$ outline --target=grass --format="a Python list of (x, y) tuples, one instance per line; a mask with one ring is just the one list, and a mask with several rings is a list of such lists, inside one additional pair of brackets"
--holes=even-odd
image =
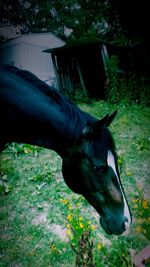
[[(150, 175), (149, 166), (150, 155), (149, 150), (150, 140), (149, 136), (150, 128), (149, 120), (150, 110), (149, 108), (136, 105), (129, 105), (122, 103), (118, 105), (114, 105), (103, 102), (94, 102), (89, 105), (85, 104), (80, 105), (81, 108), (99, 118), (107, 113), (118, 109), (118, 115), (110, 128), (115, 140), (118, 152), (121, 171), (122, 182), (133, 214), (133, 222), (132, 227), (128, 236), (122, 236), (118, 237), (106, 235), (99, 225), (97, 214), (91, 206), (81, 197), (71, 192), (66, 185), (63, 180), (61, 172), (61, 160), (55, 152), (49, 150), (27, 145), (12, 144), (5, 149), (0, 157), (0, 172), (1, 176), (0, 183), (1, 198), (0, 215), (0, 229), (1, 233), (0, 250), (0, 267), (10, 266), (21, 267), (48, 267), (52, 266), (67, 267), (74, 266), (77, 261), (77, 255), (80, 254), (87, 264), (83, 265), (80, 260), (80, 266), (92, 266), (87, 260), (86, 252), (90, 249), (94, 266), (99, 267), (110, 266), (108, 267), (132, 266), (131, 257), (150, 243), (150, 216), (149, 195), (150, 183), (149, 179)], [(89, 231), (90, 235), (84, 244), (85, 234)], [(85, 251), (83, 251), (83, 243), (85, 246)]]

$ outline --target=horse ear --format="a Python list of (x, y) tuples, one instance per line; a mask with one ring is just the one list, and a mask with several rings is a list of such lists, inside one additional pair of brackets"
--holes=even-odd
[(95, 133), (99, 133), (102, 126), (108, 126), (106, 127), (110, 126), (111, 123), (114, 119), (117, 113), (117, 110), (115, 111), (110, 115), (108, 114), (105, 116), (100, 120), (96, 121), (93, 125), (87, 126), (83, 129), (82, 135), (84, 136), (88, 136), (90, 134)]
[(105, 125), (106, 125), (107, 122), (109, 118), (109, 113), (106, 115), (101, 119), (96, 123), (100, 126), (98, 127)]
[(114, 119), (117, 113), (117, 110), (116, 110), (110, 115), (109, 115), (105, 123), (106, 126), (110, 126), (110, 125)]
[(95, 123), (95, 128), (99, 128), (99, 129), (103, 126), (108, 126), (106, 127), (110, 126), (111, 123), (114, 119), (117, 113), (117, 110), (115, 111), (111, 114), (110, 115), (108, 114), (100, 120)]

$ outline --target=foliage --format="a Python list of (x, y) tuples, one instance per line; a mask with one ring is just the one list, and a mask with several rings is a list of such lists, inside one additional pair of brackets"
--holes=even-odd
[(75, 253), (76, 257), (76, 261), (75, 266), (85, 266), (90, 267), (95, 266), (94, 261), (93, 245), (93, 241), (91, 235), (91, 231), (96, 229), (96, 225), (92, 224), (90, 220), (82, 216), (80, 208), (81, 208), (83, 199), (79, 198), (77, 201), (71, 202), (67, 199), (61, 199), (60, 202), (65, 205), (66, 211), (69, 211), (66, 218), (67, 222), (66, 229), (67, 227), (66, 233), (70, 241), (71, 248), (72, 248)]
[(9, 149), (13, 154), (14, 152), (15, 157), (17, 157), (19, 153), (20, 154), (24, 153), (27, 154), (35, 154), (33, 155), (37, 156), (37, 154), (40, 149), (40, 147), (36, 146), (32, 146), (28, 144), (23, 144), (11, 143), (11, 145), (9, 145)]
[(108, 59), (106, 63), (107, 67), (107, 72), (106, 93), (108, 101), (112, 102), (113, 103), (118, 103), (122, 101), (125, 101), (129, 103), (136, 102), (134, 103), (139, 103), (145, 105), (150, 105), (150, 98), (148, 92), (150, 88), (150, 85), (147, 85), (144, 79), (145, 78), (138, 78), (136, 74), (130, 73), (127, 78), (126, 75), (119, 70), (119, 61), (117, 56), (112, 56)]
[(9, 193), (10, 189), (10, 188), (8, 184), (8, 179), (7, 175), (1, 175), (0, 178), (0, 193), (3, 192), (6, 194)]
[(72, 29), (74, 38), (79, 38), (92, 29), (94, 30), (93, 26), (97, 22), (103, 19), (105, 14), (107, 14), (108, 7), (101, 1), (97, 1), (71, 0), (72, 1), (65, 0), (61, 1), (59, 0), (51, 1), (47, 0), (43, 2), (44, 1), (39, 0), (37, 1), (33, 0), (27, 1), (22, 1), (16, 0), (12, 4), (12, 1), (8, 0), (5, 2), (0, 2), (0, 14), (2, 19), (10, 22), (14, 24), (23, 24), (27, 26), (30, 31), (38, 31), (42, 30), (49, 31), (54, 31), (58, 34), (65, 37), (65, 29)]
[[(52, 31), (65, 38), (71, 35), (71, 38), (75, 39), (79, 39), (85, 36), (89, 36), (93, 35), (111, 41), (115, 41), (116, 43), (125, 45), (131, 41), (136, 40), (142, 41), (145, 30), (141, 23), (148, 29), (147, 16), (145, 19), (144, 14), (147, 12), (145, 4), (138, 6), (135, 11), (134, 6), (129, 1), (121, 0), (120, 3), (114, 0), (112, 1), (95, 0), (91, 1), (87, 0), (51, 0), (53, 1), (46, 0), (44, 1), (40, 0), (34, 1), (36, 0), (24, 1), (16, 0), (12, 2), (11, 0), (7, 0), (5, 1), (0, 1), (0, 15), (2, 22), (8, 22), (15, 25), (20, 24), (32, 32), (41, 31)], [(125, 10), (129, 13), (129, 17), (121, 14)], [(140, 20), (140, 26), (138, 17), (143, 16), (144, 18)], [(133, 29), (136, 28), (136, 33), (134, 37)], [(133, 17), (132, 11), (137, 17)]]
[(68, 90), (63, 90), (62, 92), (67, 98), (71, 99), (74, 103), (79, 104), (84, 103), (88, 104), (91, 103), (91, 99), (88, 96), (88, 95), (83, 92), (82, 88), (78, 86), (78, 88), (77, 86), (73, 92), (71, 92)]
[(141, 189), (138, 189), (138, 194), (136, 194), (134, 199), (132, 201), (133, 209), (137, 210), (136, 211), (136, 214), (138, 214), (138, 218), (136, 220), (136, 226), (135, 230), (137, 233), (141, 233), (146, 236), (150, 241), (150, 226), (149, 228), (150, 220), (150, 201), (147, 199), (143, 197), (143, 194)]

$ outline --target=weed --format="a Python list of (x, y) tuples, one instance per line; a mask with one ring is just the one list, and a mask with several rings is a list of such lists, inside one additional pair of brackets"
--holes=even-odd
[(96, 225), (92, 224), (90, 220), (85, 217), (84, 218), (81, 214), (82, 198), (79, 198), (77, 201), (71, 202), (67, 199), (61, 199), (60, 202), (65, 205), (65, 207), (68, 212), (66, 219), (67, 221), (66, 229), (67, 227), (66, 233), (70, 241), (71, 248), (72, 248), (75, 253), (76, 257), (75, 266), (79, 266), (94, 267), (95, 265), (94, 261), (93, 246), (94, 248), (92, 237), (90, 233), (96, 229)]
[(27, 144), (21, 144), (15, 143), (11, 143), (9, 146), (9, 151), (13, 153), (17, 158), (18, 154), (34, 154), (34, 156), (37, 156), (38, 150), (39, 152), (41, 148), (39, 147)]
[(8, 183), (8, 179), (7, 175), (2, 175), (4, 176), (0, 177), (0, 193), (3, 192), (7, 194), (8, 192), (9, 194), (10, 188)]
[(144, 198), (141, 190), (137, 188), (137, 193), (135, 197), (133, 198), (132, 203), (134, 211), (135, 212), (136, 210), (136, 216), (135, 227), (134, 231), (138, 234), (142, 234), (145, 235), (148, 240), (150, 240), (150, 226), (149, 228), (150, 222), (150, 204), (149, 200)]

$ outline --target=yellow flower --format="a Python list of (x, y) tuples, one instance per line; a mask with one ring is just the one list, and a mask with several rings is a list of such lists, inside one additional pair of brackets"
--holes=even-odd
[(100, 250), (101, 250), (102, 246), (103, 245), (99, 242), (97, 245), (97, 249)]
[(68, 228), (66, 229), (68, 229), (72, 228), (71, 227), (70, 223), (69, 225), (68, 223), (66, 227)]
[(96, 226), (95, 225), (91, 225), (91, 230), (95, 230), (96, 228)]
[(68, 221), (72, 221), (73, 217), (73, 215), (72, 214), (68, 214), (67, 219)]
[(81, 217), (79, 217), (79, 221), (83, 221), (83, 218)]
[(52, 243), (51, 250), (54, 252), (58, 251), (57, 250), (56, 246), (53, 244)]
[(138, 218), (137, 220), (138, 224), (142, 224), (143, 222), (143, 218)]
[(147, 220), (148, 223), (150, 223), (150, 217), (148, 217)]
[(61, 254), (61, 251), (54, 245), (56, 244), (52, 244), (50, 248), (52, 252), (59, 254)]
[(60, 202), (64, 204), (68, 204), (69, 202), (69, 200), (67, 199), (60, 199)]
[(133, 198), (132, 203), (136, 203), (140, 200), (137, 198), (135, 199), (134, 200)]
[(68, 206), (69, 211), (70, 210), (74, 209), (73, 208), (71, 204)]
[(135, 229), (135, 232), (140, 233), (143, 231), (141, 226), (137, 226)]
[(132, 173), (130, 171), (126, 170), (125, 174), (127, 175), (125, 176), (132, 176)]
[(149, 200), (145, 199), (142, 201), (142, 207), (145, 209), (149, 208), (148, 207), (149, 202), (147, 201)]
[(66, 231), (66, 235), (70, 237), (72, 233), (70, 229), (67, 229)]
[(70, 237), (70, 240), (73, 240), (74, 238), (74, 236), (72, 234)]
[(64, 204), (68, 204), (69, 202), (69, 200), (68, 199), (64, 199), (63, 202)]
[(79, 226), (81, 229), (84, 228), (83, 222), (82, 224), (80, 221)]

